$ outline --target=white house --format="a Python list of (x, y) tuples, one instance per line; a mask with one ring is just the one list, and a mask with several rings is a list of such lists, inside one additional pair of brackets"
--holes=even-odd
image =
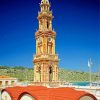
[(17, 84), (18, 80), (19, 79), (7, 76), (0, 76), (0, 88), (10, 86), (15, 86), (13, 85)]

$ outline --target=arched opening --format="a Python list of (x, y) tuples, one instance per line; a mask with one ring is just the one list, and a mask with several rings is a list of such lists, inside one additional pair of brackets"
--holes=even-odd
[(8, 86), (8, 81), (5, 81), (5, 85)]
[(12, 82), (11, 80), (11, 84), (13, 87), (15, 82), (13, 80)]
[(52, 82), (53, 74), (53, 70), (51, 65), (49, 68), (49, 81)]
[(1, 100), (12, 100), (11, 95), (6, 91), (2, 91)]
[(95, 99), (89, 96), (84, 96), (79, 99), (80, 100), (95, 100)]
[(36, 99), (32, 96), (28, 94), (24, 94), (20, 99), (21, 100), (34, 100)]
[(47, 29), (49, 29), (49, 22), (47, 20)]
[(0, 88), (2, 85), (2, 81), (0, 81)]
[(17, 99), (18, 100), (36, 100), (38, 99), (34, 96), (35, 95), (27, 92), (23, 92), (22, 95), (21, 93)]
[(78, 99), (81, 100), (97, 100), (95, 96), (91, 94), (87, 94), (82, 96)]

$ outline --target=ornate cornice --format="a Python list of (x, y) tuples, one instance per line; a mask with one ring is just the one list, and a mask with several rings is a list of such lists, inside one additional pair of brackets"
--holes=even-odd
[(53, 62), (51, 61), (55, 62), (59, 62), (58, 55), (57, 54), (53, 55), (45, 54), (41, 54), (39, 55), (35, 55), (33, 61), (34, 63), (43, 61), (47, 61), (48, 63), (48, 61)]
[(49, 11), (45, 11), (43, 12), (39, 12), (38, 15), (37, 20), (38, 18), (38, 20), (42, 18), (46, 18), (46, 17), (50, 19), (51, 19), (55, 18), (52, 16), (52, 12), (51, 11), (47, 12)]
[(55, 37), (56, 36), (56, 32), (48, 30), (42, 31), (38, 30), (35, 34), (36, 38), (40, 36), (48, 36), (46, 37), (50, 36), (54, 36)]

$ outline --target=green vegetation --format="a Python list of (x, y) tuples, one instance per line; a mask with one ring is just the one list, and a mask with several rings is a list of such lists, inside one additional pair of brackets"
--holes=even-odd
[(0, 66), (0, 75), (5, 75), (17, 78), (20, 80), (18, 81), (24, 81), (28, 80), (29, 81), (33, 81), (33, 69), (32, 68), (28, 68), (21, 66), (12, 67)]
[[(32, 81), (33, 81), (34, 71), (33, 73), (33, 68), (28, 68), (21, 66), (12, 67), (4, 66), (0, 66), (0, 75), (5, 75), (17, 78), (21, 81), (27, 81), (25, 80)], [(75, 82), (73, 81), (78, 82), (85, 81), (89, 81), (89, 73), (85, 72), (77, 71), (72, 71), (63, 69), (59, 69), (59, 80), (62, 81)], [(95, 81), (97, 80), (96, 73), (92, 73), (92, 80)]]
[[(62, 69), (60, 69), (59, 72), (59, 79), (62, 81), (75, 82), (89, 81), (89, 73), (87, 72), (77, 71), (73, 71)], [(92, 81), (96, 81), (97, 79), (96, 73), (92, 73)]]

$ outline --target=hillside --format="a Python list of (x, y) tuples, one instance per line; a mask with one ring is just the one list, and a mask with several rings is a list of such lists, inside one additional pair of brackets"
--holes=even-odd
[(17, 78), (21, 81), (26, 81), (24, 80), (33, 81), (33, 69), (31, 68), (26, 68), (22, 66), (11, 67), (1, 66), (0, 67), (0, 75), (5, 75)]
[[(60, 69), (59, 72), (59, 78), (61, 81), (65, 81), (63, 80), (70, 82), (76, 82), (89, 81), (89, 73), (87, 72), (78, 71), (74, 71), (62, 69)], [(96, 73), (92, 73), (92, 81), (96, 81), (97, 80), (97, 76)]]
[[(0, 66), (0, 75), (5, 75), (18, 78), (20, 81), (26, 81), (24, 80), (33, 81), (34, 71), (33, 73), (33, 68), (28, 68), (21, 66), (12, 67), (4, 66)], [(82, 81), (89, 81), (89, 73), (78, 71), (74, 71), (62, 69), (59, 69), (59, 80), (62, 81), (74, 82), (75, 81), (81, 82)], [(96, 73), (92, 73), (92, 80), (95, 81), (97, 80)]]

